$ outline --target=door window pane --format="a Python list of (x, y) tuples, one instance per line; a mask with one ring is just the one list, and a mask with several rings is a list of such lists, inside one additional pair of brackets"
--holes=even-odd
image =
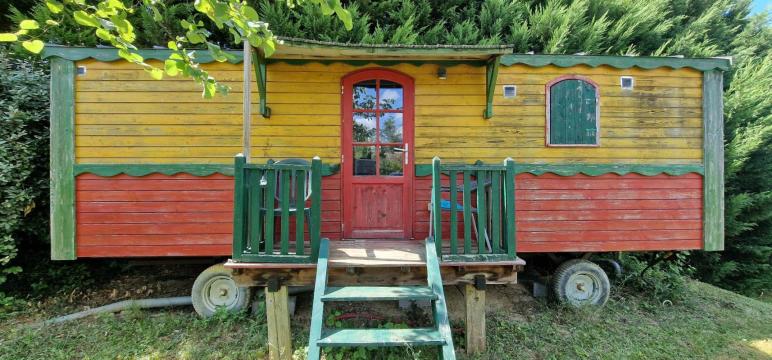
[(379, 89), (379, 108), (386, 110), (398, 110), (403, 108), (403, 90), (401, 85), (397, 83), (381, 79)]
[(354, 165), (353, 167), (355, 176), (359, 176), (376, 175), (375, 146), (353, 146)]
[(381, 113), (380, 122), (380, 142), (385, 143), (402, 143), (403, 139), (403, 117), (402, 113)]
[(400, 148), (389, 146), (382, 146), (380, 149), (380, 176), (403, 176), (403, 165), (405, 153)]
[(353, 109), (375, 109), (376, 101), (376, 80), (368, 80), (366, 81), (360, 82), (354, 85), (353, 90)]
[(363, 113), (359, 112), (353, 114), (353, 138), (354, 142), (375, 142), (376, 138), (376, 113)]

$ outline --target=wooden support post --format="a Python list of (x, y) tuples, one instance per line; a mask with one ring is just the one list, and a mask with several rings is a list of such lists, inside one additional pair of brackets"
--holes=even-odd
[(485, 280), (483, 276), (482, 281), (480, 281), (476, 278), (475, 284), (465, 284), (466, 314), (466, 350), (469, 355), (481, 353), (485, 351), (486, 347), (486, 330), (485, 297), (486, 293), (485, 288)]
[[(290, 319), (288, 299), (288, 288), (286, 285), (270, 284), (265, 291), (268, 334), (268, 341), (269, 359), (274, 360), (292, 360), (292, 350), (290, 328)], [(278, 285), (278, 289), (274, 287)]]

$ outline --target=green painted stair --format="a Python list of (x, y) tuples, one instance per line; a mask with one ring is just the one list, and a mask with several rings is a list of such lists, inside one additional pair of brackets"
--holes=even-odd
[[(447, 360), (456, 359), (454, 351), (436, 248), (433, 239), (429, 238), (426, 243), (427, 286), (359, 286), (327, 287), (329, 247), (329, 239), (321, 239), (319, 250), (309, 341), (308, 360), (319, 360), (322, 347), (393, 346), (440, 346), (440, 359)], [(325, 302), (374, 301), (383, 301), (385, 300), (428, 300), (432, 302), (434, 326), (429, 328), (387, 329), (324, 329), (324, 306)]]
[(400, 300), (433, 300), (437, 299), (437, 295), (428, 286), (396, 286), (392, 287), (386, 286), (349, 286), (345, 287), (329, 287), (326, 292), (322, 297), (322, 302), (331, 302), (335, 301), (339, 302), (354, 301), (377, 301)]
[(324, 332), (324, 336), (317, 343), (322, 346), (333, 347), (358, 346), (395, 346), (418, 345), (444, 345), (445, 341), (437, 329), (431, 328), (413, 328), (409, 329), (331, 329)]

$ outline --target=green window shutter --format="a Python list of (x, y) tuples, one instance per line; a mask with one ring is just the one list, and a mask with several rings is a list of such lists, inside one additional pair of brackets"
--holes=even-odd
[(568, 79), (557, 82), (550, 87), (550, 118), (549, 145), (593, 145), (598, 143), (597, 138), (597, 109), (597, 89), (589, 82), (577, 79)]

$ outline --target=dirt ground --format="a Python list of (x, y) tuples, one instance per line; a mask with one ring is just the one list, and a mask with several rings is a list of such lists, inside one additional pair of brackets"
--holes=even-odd
[[(90, 288), (78, 289), (62, 296), (43, 301), (42, 307), (51, 309), (59, 315), (105, 305), (122, 300), (186, 296), (190, 296), (190, 290), (197, 274), (207, 266), (204, 265), (151, 265), (147, 266), (136, 266), (101, 285)], [(339, 318), (350, 320), (402, 323), (416, 325), (429, 320), (430, 310), (427, 303), (417, 303), (413, 310), (400, 308), (396, 302), (373, 302), (369, 303), (345, 303), (327, 307), (332, 311), (339, 313)], [(530, 313), (536, 301), (525, 286), (518, 285), (489, 285), (486, 294), (487, 312), (499, 312), (509, 314)], [(464, 285), (444, 287), (450, 318), (454, 321), (464, 322), (465, 316)], [(301, 325), (310, 322), (312, 291), (295, 293), (296, 309), (292, 321)], [(262, 302), (262, 289), (255, 289), (253, 305)], [(45, 301), (57, 302), (46, 305)]]

